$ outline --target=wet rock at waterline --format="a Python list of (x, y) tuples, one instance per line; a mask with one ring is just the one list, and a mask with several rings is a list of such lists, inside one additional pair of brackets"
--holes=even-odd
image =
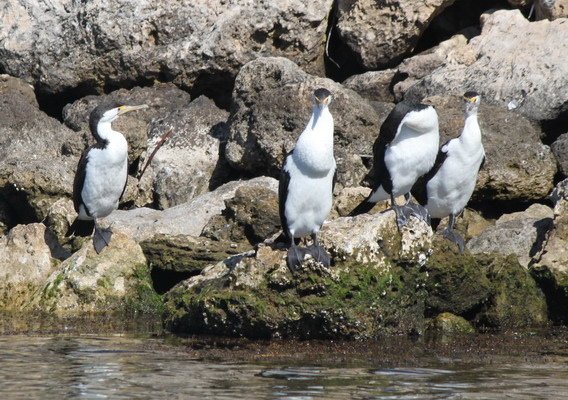
[(355, 92), (331, 80), (310, 75), (303, 71), (291, 61), (283, 58), (260, 58), (245, 65), (240, 71), (235, 83), (232, 110), (229, 120), (230, 128), (230, 135), (226, 150), (226, 157), (234, 167), (249, 174), (266, 174), (277, 177), (285, 156), (291, 149), (308, 122), (311, 114), (313, 90), (323, 86), (332, 92), (334, 99), (329, 109), (334, 117), (335, 133), (335, 153), (338, 169), (338, 184), (348, 186), (357, 185), (367, 171), (361, 156), (372, 154), (372, 145), (379, 130), (380, 124), (393, 106), (387, 103), (380, 103), (380, 112)]
[(199, 93), (208, 92), (214, 95), (229, 92), (234, 77), (242, 64), (263, 55), (286, 56), (313, 72), (323, 72), (323, 55), (328, 14), (333, 0), (264, 2), (238, 0), (197, 2), (190, 1), (172, 2), (163, 0), (147, 3), (124, 1), (109, 3), (101, 1), (73, 2), (66, 0), (51, 1), (48, 7), (35, 1), (8, 0), (4, 6), (0, 37), (0, 69), (34, 84), (46, 93), (61, 93), (66, 91), (99, 92), (106, 88), (157, 80), (168, 80)]
[(161, 305), (161, 300), (152, 287), (148, 266), (141, 248), (136, 242), (120, 232), (114, 232), (110, 243), (99, 255), (95, 251), (90, 240), (82, 248), (62, 263), (56, 271), (51, 274), (43, 288), (35, 294), (30, 309), (52, 313), (59, 316), (75, 316), (85, 313), (91, 314), (101, 313), (109, 315), (115, 312), (129, 312), (152, 313), (159, 312)]

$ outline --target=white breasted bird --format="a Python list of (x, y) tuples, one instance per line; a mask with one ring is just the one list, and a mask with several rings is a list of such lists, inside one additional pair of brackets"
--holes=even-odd
[(100, 104), (90, 113), (89, 126), (96, 143), (88, 148), (83, 154), (79, 162), (74, 180), (73, 193), (74, 208), (78, 214), (76, 221), (72, 224), (68, 233), (78, 235), (88, 235), (92, 233), (94, 226), (93, 242), (96, 252), (100, 253), (105, 246), (109, 244), (112, 233), (110, 228), (103, 229), (98, 226), (97, 220), (105, 217), (118, 208), (119, 201), (123, 194), (126, 186), (128, 163), (127, 159), (128, 143), (122, 134), (112, 129), (111, 125), (119, 116), (131, 111), (147, 108), (147, 105), (134, 106), (122, 105), (113, 102)]
[(434, 167), (423, 177), (417, 183), (412, 189), (412, 193), (419, 203), (425, 207), (432, 218), (432, 222), (435, 228), (441, 218), (449, 217), (448, 225), (443, 232), (444, 236), (458, 245), (460, 252), (464, 251), (464, 239), (454, 231), (455, 219), (467, 204), (474, 190), (479, 170), (485, 159), (485, 154), (482, 142), (482, 137), (477, 115), (480, 102), (480, 95), (474, 91), (469, 91), (464, 94), (465, 110), (465, 123), (460, 136), (450, 140), (441, 146)]
[[(321, 88), (314, 91), (314, 103), (311, 117), (306, 127), (300, 136), (294, 148), (286, 157), (281, 173), (279, 185), (279, 207), (281, 223), (285, 234), (290, 243), (287, 258), (289, 268), (294, 269), (299, 266), (307, 253), (311, 254), (314, 259), (326, 266), (330, 266), (330, 258), (325, 249), (318, 244), (317, 235), (332, 206), (332, 196), (336, 166), (333, 149), (334, 133), (334, 121), (328, 107), (332, 100), (332, 94), (326, 89)], [(311, 234), (314, 243), (306, 249), (301, 249), (295, 244), (295, 239)]]
[[(387, 117), (380, 129), (380, 133), (373, 146), (374, 167), (373, 165), (375, 186), (369, 196), (349, 214), (353, 216), (368, 212), (379, 201), (391, 199), (391, 208), (396, 212), (396, 220), (399, 227), (404, 226), (411, 214), (428, 221), (429, 219), (425, 209), (418, 205), (410, 202), (410, 190), (418, 178), (428, 172), (434, 164), (439, 144), (439, 130), (437, 113), (431, 105), (409, 103), (404, 101), (397, 104)], [(406, 200), (404, 205), (398, 206), (394, 199), (403, 194)]]

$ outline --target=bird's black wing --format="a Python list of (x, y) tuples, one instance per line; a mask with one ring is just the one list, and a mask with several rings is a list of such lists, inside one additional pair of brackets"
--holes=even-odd
[(83, 204), (83, 201), (81, 193), (83, 189), (84, 184), (86, 175), (86, 168), (88, 160), (88, 155), (93, 146), (90, 146), (82, 155), (79, 161), (75, 175), (74, 179), (73, 188), (73, 202), (75, 211), (79, 214), (80, 205)]
[(485, 165), (486, 161), (486, 156), (484, 155), (481, 163), (480, 164), (478, 171), (482, 169)]
[(411, 190), (413, 197), (417, 200), (420, 205), (425, 206), (427, 203), (428, 198), (427, 193), (427, 185), (430, 180), (435, 176), (441, 167), (448, 156), (448, 145), (451, 140), (447, 140), (439, 149), (436, 159), (432, 168), (428, 172), (417, 179)]
[(285, 235), (289, 240), (289, 236), (287, 220), (285, 214), (285, 206), (288, 194), (288, 190), (290, 181), (290, 174), (285, 169), (285, 167), (289, 157), (292, 155), (293, 150), (286, 155), (282, 168), (280, 177), (278, 193), (279, 195), (279, 210), (281, 225)]

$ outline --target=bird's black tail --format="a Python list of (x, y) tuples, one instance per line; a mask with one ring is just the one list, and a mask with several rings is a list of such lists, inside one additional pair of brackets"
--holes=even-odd
[(79, 236), (83, 236), (83, 237), (92, 235), (95, 227), (95, 223), (94, 220), (80, 220), (77, 218), (71, 225), (67, 231), (66, 236), (72, 236), (70, 235)]
[(369, 196), (349, 213), (348, 216), (354, 216), (369, 212), (375, 205), (377, 203), (370, 202), (369, 200), (370, 196)]

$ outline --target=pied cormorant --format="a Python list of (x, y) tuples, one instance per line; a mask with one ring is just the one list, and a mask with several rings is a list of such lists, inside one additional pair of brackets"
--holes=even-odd
[(78, 215), (77, 219), (71, 226), (69, 234), (83, 235), (92, 233), (94, 226), (93, 242), (95, 250), (98, 254), (110, 241), (112, 233), (110, 228), (103, 229), (98, 226), (97, 219), (106, 217), (118, 208), (119, 201), (126, 189), (128, 164), (127, 160), (128, 146), (126, 139), (121, 133), (112, 129), (111, 124), (119, 116), (131, 111), (148, 107), (146, 105), (134, 106), (123, 105), (113, 102), (100, 104), (90, 113), (89, 126), (96, 143), (88, 148), (82, 155), (78, 164), (73, 187), (73, 197), (74, 207)]
[[(336, 166), (333, 149), (334, 120), (328, 108), (332, 100), (332, 95), (328, 90), (321, 88), (314, 91), (314, 103), (311, 117), (306, 127), (300, 136), (294, 148), (286, 157), (281, 173), (279, 185), (279, 205), (280, 217), (283, 230), (290, 243), (287, 258), (289, 268), (293, 270), (299, 266), (307, 253), (311, 254), (314, 259), (326, 266), (330, 266), (330, 257), (326, 250), (318, 244), (317, 235), (332, 206), (332, 196)], [(295, 238), (311, 235), (314, 243), (306, 249), (300, 249), (295, 242)]]
[(439, 219), (449, 216), (448, 226), (443, 231), (444, 236), (458, 245), (460, 252), (464, 251), (464, 240), (454, 230), (455, 219), (467, 204), (474, 190), (478, 172), (485, 159), (485, 154), (481, 139), (482, 138), (477, 116), (480, 99), (480, 95), (474, 91), (469, 91), (464, 94), (465, 110), (465, 123), (460, 136), (445, 143), (440, 149), (434, 166), (425, 176), (420, 179), (412, 189), (412, 193), (419, 203), (425, 207), (431, 216), (434, 227), (439, 223)]
[[(438, 117), (434, 108), (428, 105), (403, 102), (397, 104), (387, 117), (380, 129), (380, 133), (373, 146), (375, 187), (369, 196), (349, 214), (352, 216), (367, 212), (379, 201), (391, 199), (391, 208), (396, 212), (396, 220), (399, 227), (404, 226), (411, 214), (428, 221), (427, 211), (422, 207), (410, 202), (410, 190), (418, 178), (428, 172), (434, 164), (439, 144), (439, 134)], [(398, 206), (394, 199), (401, 195), (405, 195), (406, 203), (402, 206)]]

